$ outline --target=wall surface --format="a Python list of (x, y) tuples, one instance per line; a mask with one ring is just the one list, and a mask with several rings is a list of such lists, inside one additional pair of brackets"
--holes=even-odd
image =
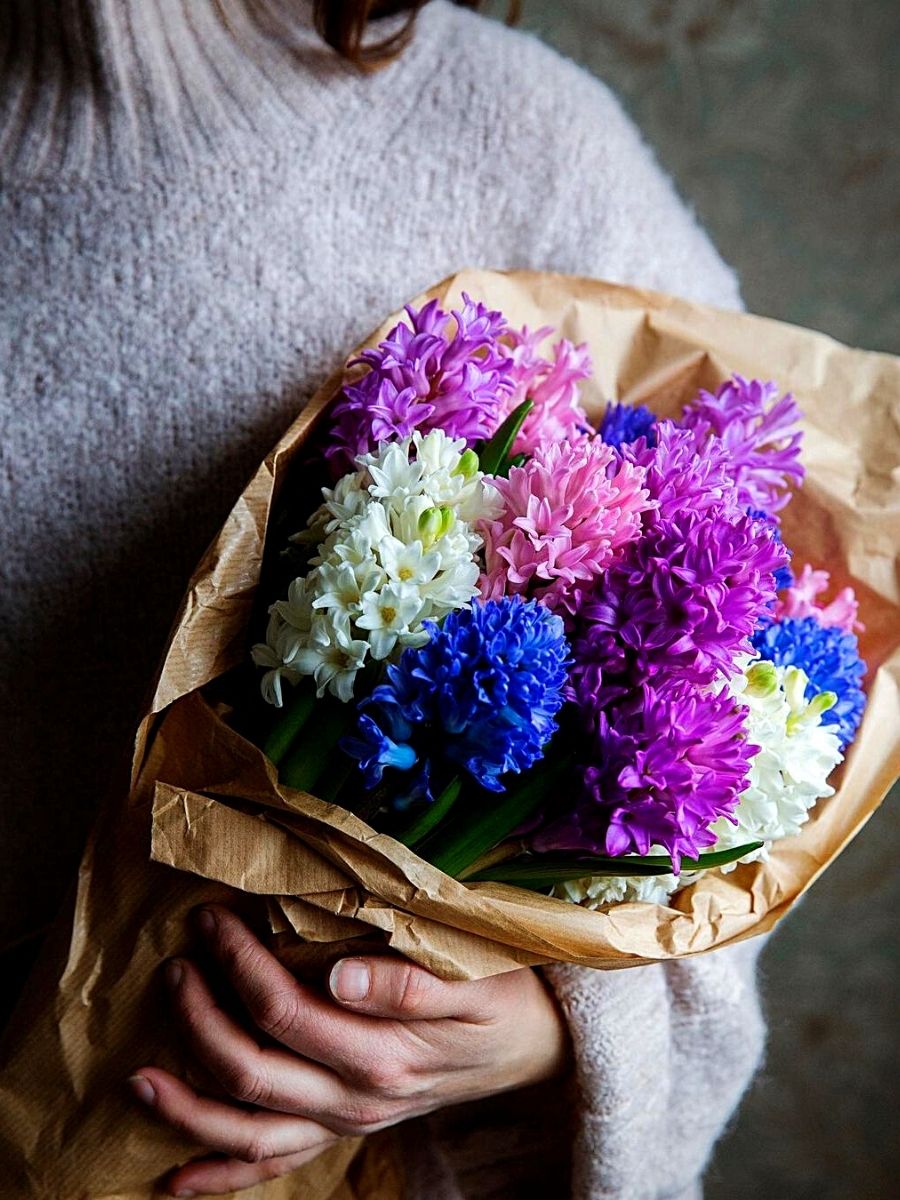
[[(884, 0), (524, 0), (521, 24), (591, 70), (615, 89), (729, 262), (738, 268), (748, 309), (818, 329), (863, 348), (900, 352), (900, 3)], [(771, 939), (762, 959), (764, 992), (771, 1032), (767, 1064), (715, 1157), (705, 1186), (708, 1200), (885, 1200), (896, 1193), (900, 1164), (900, 1038), (900, 960), (897, 915), (900, 910), (900, 828), (895, 816), (900, 790), (892, 798)]]

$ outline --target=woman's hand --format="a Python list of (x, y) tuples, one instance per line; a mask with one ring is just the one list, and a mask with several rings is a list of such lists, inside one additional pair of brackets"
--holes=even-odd
[(182, 1196), (228, 1192), (288, 1173), (341, 1137), (366, 1134), (441, 1107), (536, 1083), (562, 1071), (569, 1045), (563, 1020), (539, 976), (528, 968), (474, 982), (445, 982), (405, 960), (383, 957), (343, 959), (329, 977), (330, 999), (299, 983), (232, 912), (218, 907), (202, 910), (197, 922), (265, 1045), (219, 1007), (200, 969), (188, 960), (172, 960), (166, 972), (177, 1016), (194, 1055), (234, 1102), (205, 1097), (168, 1072), (148, 1066), (129, 1081), (136, 1096), (187, 1137), (227, 1157), (198, 1160), (177, 1170), (168, 1180), (169, 1193)]

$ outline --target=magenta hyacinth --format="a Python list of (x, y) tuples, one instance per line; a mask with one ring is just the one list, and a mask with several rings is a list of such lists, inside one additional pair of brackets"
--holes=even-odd
[(614, 559), (621, 548), (639, 536), (642, 516), (651, 506), (644, 484), (644, 470), (619, 459), (614, 450), (597, 438), (584, 438), (571, 442), (556, 443), (536, 450), (533, 457), (521, 467), (512, 467), (508, 479), (493, 479), (505, 506), (499, 517), (478, 526), (483, 539), (486, 568), (480, 582), (485, 599), (517, 594), (539, 599), (552, 608), (574, 585), (591, 583)]
[(788, 560), (785, 550), (765, 523), (742, 514), (703, 514), (687, 508), (677, 516), (657, 523), (579, 599), (574, 647), (576, 664), (570, 677), (581, 708), (601, 706), (633, 687), (660, 678), (689, 681), (697, 685), (711, 682), (718, 674), (733, 675), (736, 656), (751, 651), (749, 640), (763, 614), (776, 598), (774, 571)]
[(656, 424), (654, 445), (644, 437), (619, 448), (623, 459), (645, 469), (648, 494), (656, 502), (654, 521), (672, 519), (687, 509), (699, 514), (712, 509), (742, 512), (747, 507), (741, 504), (735, 481), (735, 463), (721, 439), (710, 436), (701, 453), (698, 449), (696, 434), (666, 419)]
[(335, 406), (325, 451), (335, 478), (354, 468), (357, 455), (373, 451), (380, 441), (402, 439), (418, 429), (424, 433), (437, 428), (472, 445), (492, 434), (506, 413), (505, 400), (511, 395), (513, 362), (499, 340), (509, 332), (504, 316), (463, 294), (463, 305), (448, 315), (434, 299), (419, 310), (407, 306), (408, 324), (401, 321), (377, 347), (365, 351), (349, 365), (366, 365), (370, 371), (347, 387)]
[(790, 393), (780, 397), (775, 383), (746, 379), (737, 373), (731, 379), (722, 384), (714, 394), (703, 390), (685, 410), (680, 425), (696, 434), (698, 453), (705, 454), (707, 440), (712, 436), (720, 438), (733, 459), (736, 481), (742, 506), (773, 513), (782, 508), (789, 500), (788, 489), (803, 482), (804, 470), (799, 460), (802, 433), (798, 427), (801, 413)]
[(597, 713), (589, 764), (583, 768), (583, 792), (577, 804), (555, 820), (549, 813), (547, 822), (531, 839), (532, 848), (541, 852), (557, 850), (615, 856), (634, 852), (645, 854), (658, 845), (669, 853), (678, 872), (682, 856), (695, 857), (717, 840), (710, 827), (717, 818), (731, 815), (747, 782), (750, 760), (759, 750), (746, 740), (745, 711), (725, 690), (716, 695), (685, 682), (646, 684), (624, 695), (615, 706)]

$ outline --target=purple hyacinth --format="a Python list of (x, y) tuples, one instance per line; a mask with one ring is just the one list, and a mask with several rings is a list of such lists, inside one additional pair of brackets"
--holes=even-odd
[(400, 322), (376, 348), (365, 350), (351, 365), (367, 365), (370, 370), (357, 381), (346, 386), (334, 409), (325, 452), (336, 478), (354, 468), (357, 455), (374, 450), (379, 441), (402, 439), (416, 430), (442, 429), (450, 436), (464, 438), (469, 445), (492, 435), (507, 397), (513, 391), (512, 362), (499, 339), (509, 331), (504, 316), (463, 294), (463, 305), (448, 315), (434, 299), (419, 310), (407, 306), (408, 323)]
[(783, 507), (789, 499), (788, 490), (792, 483), (799, 485), (805, 472), (799, 461), (802, 434), (797, 426), (801, 416), (800, 410), (790, 394), (779, 397), (777, 384), (747, 379), (735, 373), (732, 379), (722, 384), (714, 394), (703, 390), (685, 410), (680, 425), (696, 434), (698, 451), (703, 454), (706, 440), (712, 436), (720, 438), (733, 459), (737, 484), (742, 505), (772, 513)]
[(716, 695), (685, 682), (646, 684), (622, 696), (617, 704), (597, 714), (590, 764), (583, 768), (583, 792), (578, 802), (565, 814), (549, 821), (531, 839), (532, 848), (540, 852), (558, 850), (616, 856), (633, 852), (647, 854), (654, 845), (666, 848), (678, 872), (682, 855), (694, 858), (717, 840), (710, 827), (718, 817), (731, 815), (747, 782), (750, 760), (759, 748), (746, 742), (745, 711), (725, 690)]
[(735, 464), (721, 439), (710, 437), (701, 451), (698, 447), (696, 435), (666, 419), (656, 424), (654, 442), (642, 436), (634, 442), (622, 446), (620, 452), (625, 460), (644, 468), (646, 472), (646, 486), (651, 499), (657, 502), (657, 518), (663, 520), (675, 517), (686, 509), (699, 513), (710, 509), (742, 511), (747, 507), (739, 502), (738, 490), (735, 484)]
[(645, 681), (682, 679), (696, 684), (709, 683), (719, 674), (733, 675), (735, 656), (751, 649), (749, 640), (761, 615), (776, 599), (774, 572), (787, 563), (787, 553), (765, 524), (729, 510), (700, 513), (688, 507), (676, 516), (655, 523), (604, 575), (593, 590), (582, 594), (576, 617), (572, 687), (581, 706), (597, 708)]

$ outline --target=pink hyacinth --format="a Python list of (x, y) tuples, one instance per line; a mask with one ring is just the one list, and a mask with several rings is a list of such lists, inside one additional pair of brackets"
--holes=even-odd
[(479, 530), (483, 538), (486, 568), (479, 585), (486, 600), (518, 594), (536, 598), (555, 609), (568, 589), (594, 580), (613, 560), (621, 548), (641, 534), (641, 514), (654, 506), (644, 485), (644, 469), (620, 460), (612, 448), (598, 438), (583, 437), (571, 442), (563, 442), (541, 447), (525, 465), (511, 468), (508, 479), (493, 479), (505, 505), (499, 518), (481, 523)]
[(561, 441), (569, 441), (591, 432), (589, 418), (578, 402), (578, 384), (590, 377), (593, 368), (587, 344), (576, 345), (564, 338), (553, 347), (552, 358), (542, 357), (537, 348), (554, 330), (546, 326), (530, 332), (527, 326), (518, 331), (510, 330), (501, 343), (512, 365), (508, 378), (515, 390), (503, 397), (504, 409), (501, 421), (528, 397), (535, 403), (513, 445), (513, 454), (532, 454), (538, 447)]
[(775, 608), (775, 619), (815, 617), (822, 626), (839, 628), (849, 633), (863, 631), (865, 627), (858, 619), (858, 602), (852, 588), (844, 587), (829, 604), (820, 606), (815, 599), (829, 588), (829, 572), (822, 570), (814, 570), (808, 563), (792, 585), (780, 595)]

